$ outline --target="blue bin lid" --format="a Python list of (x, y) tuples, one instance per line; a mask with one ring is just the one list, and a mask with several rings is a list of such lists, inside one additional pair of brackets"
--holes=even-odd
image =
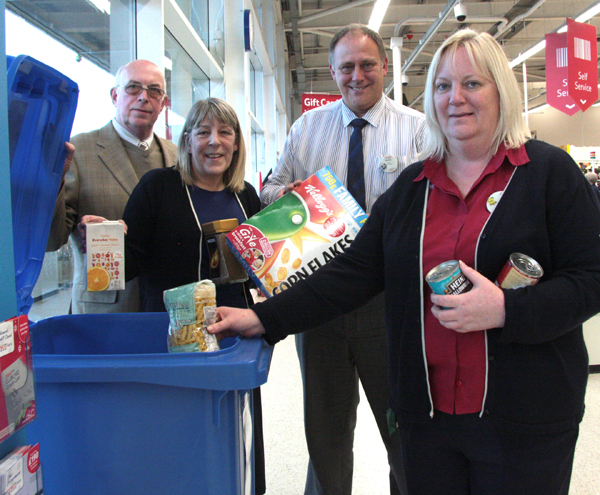
[(166, 313), (77, 314), (50, 317), (31, 324), (30, 329), (36, 383), (66, 384), (130, 382), (218, 391), (255, 389), (266, 382), (273, 349), (261, 338), (247, 339), (243, 338), (227, 339), (221, 342), (221, 350), (213, 352), (179, 353), (169, 353), (167, 347), (168, 317)]
[(32, 292), (42, 268), (46, 246), (59, 187), (66, 153), (64, 143), (69, 140), (76, 108), (79, 90), (77, 84), (56, 70), (25, 54), (15, 57), (7, 56), (8, 117), (13, 225), (13, 238), (17, 303), (19, 314), (27, 314), (33, 302)]

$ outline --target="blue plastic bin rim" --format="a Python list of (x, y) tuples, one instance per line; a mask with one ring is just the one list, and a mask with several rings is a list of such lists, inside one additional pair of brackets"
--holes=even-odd
[[(44, 319), (31, 324), (31, 333), (35, 378), (37, 382), (66, 383), (93, 382), (134, 382), (209, 390), (247, 390), (259, 387), (266, 382), (273, 349), (262, 338), (248, 339), (229, 339), (224, 349), (211, 353), (168, 353), (166, 343), (168, 324), (166, 313), (131, 313), (129, 314), (68, 315)], [(111, 343), (98, 354), (98, 342), (102, 343), (104, 338)], [(150, 352), (146, 354), (142, 338), (146, 339)], [(127, 353), (128, 345), (132, 346), (137, 352)], [(110, 346), (115, 346), (115, 353), (110, 353)], [(157, 350), (157, 342), (161, 342), (161, 349)]]

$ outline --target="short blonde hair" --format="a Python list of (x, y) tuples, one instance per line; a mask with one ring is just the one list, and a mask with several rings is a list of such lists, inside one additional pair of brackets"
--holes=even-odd
[(424, 102), (424, 109), (429, 130), (428, 142), (423, 155), (441, 161), (448, 153), (447, 139), (440, 126), (434, 103), (435, 82), (440, 65), (446, 56), (454, 59), (459, 48), (464, 46), (471, 61), (482, 73), (487, 78), (495, 83), (498, 89), (500, 106), (499, 113), (499, 121), (490, 146), (494, 154), (502, 143), (508, 148), (518, 148), (528, 140), (531, 136), (522, 114), (521, 104), (522, 98), (518, 84), (501, 47), (495, 39), (487, 33), (482, 33), (469, 29), (464, 29), (457, 32), (447, 39), (437, 51), (433, 58), (427, 75)]
[(208, 98), (196, 102), (189, 111), (178, 144), (178, 159), (175, 168), (179, 170), (184, 184), (193, 185), (191, 154), (189, 150), (189, 139), (194, 129), (199, 127), (206, 118), (210, 121), (228, 125), (234, 129), (238, 149), (233, 153), (231, 164), (225, 172), (223, 178), (225, 186), (231, 191), (235, 193), (241, 192), (245, 187), (244, 181), (246, 156), (245, 145), (238, 118), (232, 107), (224, 101), (216, 98)]

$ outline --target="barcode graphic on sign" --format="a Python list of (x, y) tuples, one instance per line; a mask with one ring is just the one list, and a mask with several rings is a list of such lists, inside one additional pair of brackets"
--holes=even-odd
[(590, 61), (591, 59), (591, 45), (589, 40), (586, 40), (575, 37), (574, 40), (574, 56), (577, 58)]
[(568, 52), (567, 47), (564, 47), (556, 49), (557, 68), (566, 67), (568, 66)]

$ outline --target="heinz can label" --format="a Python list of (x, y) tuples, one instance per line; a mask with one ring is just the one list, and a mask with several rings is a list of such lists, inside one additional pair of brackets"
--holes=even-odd
[(458, 260), (452, 260), (442, 263), (429, 271), (425, 278), (434, 293), (442, 295), (450, 294), (455, 295), (467, 292), (473, 287), (472, 282), (462, 273)]
[(543, 270), (540, 264), (532, 258), (521, 253), (512, 253), (498, 276), (496, 283), (499, 287), (509, 289), (514, 289), (527, 286), (535, 285), (543, 275)]

